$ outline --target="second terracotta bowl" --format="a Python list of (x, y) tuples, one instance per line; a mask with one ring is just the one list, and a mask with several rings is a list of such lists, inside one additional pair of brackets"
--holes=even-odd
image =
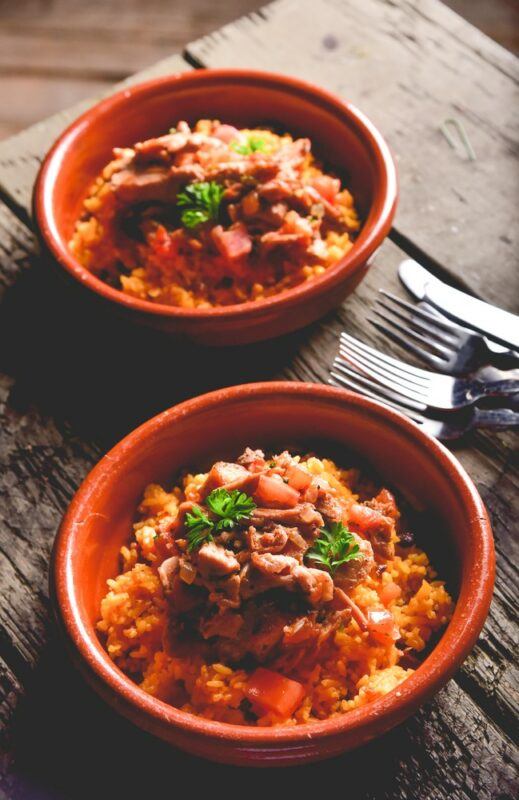
[[(191, 753), (227, 763), (262, 766), (295, 764), (332, 756), (365, 743), (400, 723), (445, 684), (470, 651), (483, 625), (490, 604), (494, 574), (493, 539), (486, 511), (473, 483), (452, 454), (402, 415), (364, 397), (328, 387), (295, 383), (267, 383), (232, 387), (191, 400), (160, 414), (130, 434), (100, 461), (81, 486), (63, 521), (54, 550), (51, 586), (59, 618), (73, 657), (91, 684), (108, 703), (138, 726)], [(383, 698), (332, 719), (298, 726), (261, 728), (209, 721), (179, 710), (148, 695), (120, 671), (106, 654), (95, 628), (107, 579), (119, 573), (119, 548), (129, 540), (133, 518), (145, 486), (152, 481), (172, 485), (177, 471), (186, 466), (202, 468), (215, 460), (238, 453), (247, 445), (277, 449), (291, 443), (303, 444), (321, 453), (332, 446), (348, 464), (360, 457), (378, 471), (383, 479), (425, 512), (439, 516), (431, 541), (424, 543), (442, 577), (450, 575), (449, 587), (456, 600), (455, 612), (439, 643), (411, 677)], [(353, 451), (353, 461), (345, 459)]]
[[(373, 124), (351, 104), (316, 86), (285, 76), (249, 70), (221, 70), (200, 70), (159, 78), (117, 93), (84, 113), (62, 134), (43, 163), (34, 191), (34, 212), (42, 243), (60, 269), (109, 310), (116, 311), (135, 321), (209, 345), (243, 344), (277, 336), (308, 325), (342, 302), (365, 275), (370, 259), (390, 229), (398, 198), (395, 166), (387, 145)], [(240, 127), (267, 124), (312, 140), (314, 152), (330, 167), (335, 168), (352, 191), (363, 223), (362, 230), (350, 252), (321, 276), (265, 300), (209, 309), (187, 309), (148, 302), (132, 297), (112, 288), (84, 268), (70, 252), (68, 245), (91, 183), (111, 159), (113, 146), (125, 146), (164, 133), (182, 118), (192, 123), (201, 118), (216, 118)]]

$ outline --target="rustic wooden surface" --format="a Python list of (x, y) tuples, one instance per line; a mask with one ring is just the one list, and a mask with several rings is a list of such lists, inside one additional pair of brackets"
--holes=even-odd
[[(84, 475), (108, 447), (141, 421), (177, 401), (218, 386), (282, 376), (297, 380), (325, 381), (341, 328), (390, 349), (366, 324), (367, 309), (382, 286), (401, 294), (395, 266), (407, 252), (416, 253), (453, 281), (513, 309), (517, 265), (512, 246), (498, 240), (500, 235), (512, 238), (511, 200), (518, 170), (514, 158), (513, 77), (518, 69), (509, 55), (435, 1), (283, 0), (188, 47), (189, 61), (206, 66), (233, 65), (261, 66), (307, 76), (352, 99), (380, 124), (400, 163), (402, 203), (391, 239), (383, 245), (366, 280), (338, 311), (310, 328), (279, 341), (236, 350), (179, 349), (155, 334), (131, 330), (102, 317), (94, 321), (47, 273), (38, 256), (30, 226), (29, 207), (30, 187), (42, 154), (59, 131), (79, 110), (57, 116), (0, 145), (0, 184), (6, 204), (0, 206), (0, 340), (1, 452), (0, 605), (0, 683), (3, 768), (0, 789), (8, 799), (152, 796), (166, 789), (198, 792), (198, 772), (234, 796), (248, 789), (248, 779), (272, 792), (272, 771), (239, 772), (182, 755), (149, 738), (109, 711), (83, 683), (66, 658), (50, 618), (46, 567), (59, 519)], [(514, 661), (518, 547), (513, 535), (517, 511), (516, 435), (479, 432), (455, 447), (456, 453), (477, 484), (493, 518), (499, 572), (491, 614), (473, 654), (439, 696), (404, 725), (368, 747), (330, 762), (283, 773), (297, 791), (328, 787), (365, 799), (513, 798), (517, 790), (517, 667)], [(438, 121), (453, 114), (463, 118), (478, 154), (477, 169), (450, 150), (437, 131)], [(143, 362), (154, 379), (153, 392), (136, 381), (135, 366)], [(191, 68), (187, 62), (176, 57), (157, 66), (159, 72)], [(455, 189), (464, 197), (457, 208)]]

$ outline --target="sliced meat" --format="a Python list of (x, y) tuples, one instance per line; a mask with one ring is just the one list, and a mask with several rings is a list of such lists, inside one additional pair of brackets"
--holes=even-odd
[(233, 552), (222, 547), (213, 542), (205, 542), (196, 554), (196, 565), (200, 573), (204, 577), (219, 577), (228, 575), (239, 570), (240, 565)]
[(394, 495), (387, 489), (383, 488), (376, 497), (371, 500), (366, 502), (367, 506), (379, 511), (384, 515), (396, 521), (398, 520), (400, 516)]
[(131, 204), (149, 202), (173, 202), (181, 189), (188, 183), (203, 180), (204, 176), (203, 170), (199, 165), (193, 164), (180, 167), (158, 166), (153, 167), (147, 166), (141, 170), (133, 168), (133, 164), (113, 174), (110, 183), (112, 189), (118, 201), (124, 204)]

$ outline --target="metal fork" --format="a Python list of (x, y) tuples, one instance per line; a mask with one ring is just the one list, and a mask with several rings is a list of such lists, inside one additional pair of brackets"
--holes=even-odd
[(443, 419), (432, 419), (420, 413), (381, 396), (376, 392), (366, 388), (354, 378), (340, 374), (332, 370), (329, 382), (333, 386), (345, 387), (383, 403), (410, 418), (431, 436), (441, 440), (456, 440), (473, 429), (480, 428), (503, 430), (519, 426), (519, 413), (506, 409), (482, 409), (475, 407), (458, 411), (451, 412)]
[(519, 380), (506, 377), (507, 373), (503, 373), (505, 379), (489, 381), (478, 379), (477, 375), (470, 378), (456, 378), (421, 369), (381, 353), (375, 349), (343, 332), (340, 338), (340, 354), (334, 362), (334, 371), (349, 375), (352, 367), (361, 374), (365, 386), (409, 407), (419, 411), (425, 411), (429, 408), (449, 410), (467, 407), (485, 397), (512, 397), (519, 392)]
[(459, 375), (474, 371), (481, 367), (491, 365), (505, 370), (519, 368), (519, 353), (513, 350), (497, 350), (488, 346), (485, 337), (451, 321), (434, 311), (407, 302), (384, 290), (379, 290), (384, 299), (377, 298), (377, 303), (385, 313), (374, 307), (373, 312), (383, 323), (373, 319), (368, 319), (378, 330), (413, 354), (432, 365), (436, 370), (453, 375)]

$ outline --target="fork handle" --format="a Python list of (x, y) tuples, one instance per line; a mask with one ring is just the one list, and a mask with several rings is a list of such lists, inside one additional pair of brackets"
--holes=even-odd
[(508, 409), (481, 409), (476, 407), (474, 410), (473, 426), (479, 428), (485, 428), (499, 430), (503, 430), (519, 426), (519, 413)]
[(487, 345), (486, 348), (489, 362), (496, 368), (503, 370), (510, 370), (519, 368), (519, 352), (515, 350), (502, 348), (498, 352), (496, 344), (496, 349)]
[(474, 401), (484, 397), (507, 397), (519, 393), (519, 379), (505, 379), (503, 380), (479, 381), (468, 392), (469, 397)]

